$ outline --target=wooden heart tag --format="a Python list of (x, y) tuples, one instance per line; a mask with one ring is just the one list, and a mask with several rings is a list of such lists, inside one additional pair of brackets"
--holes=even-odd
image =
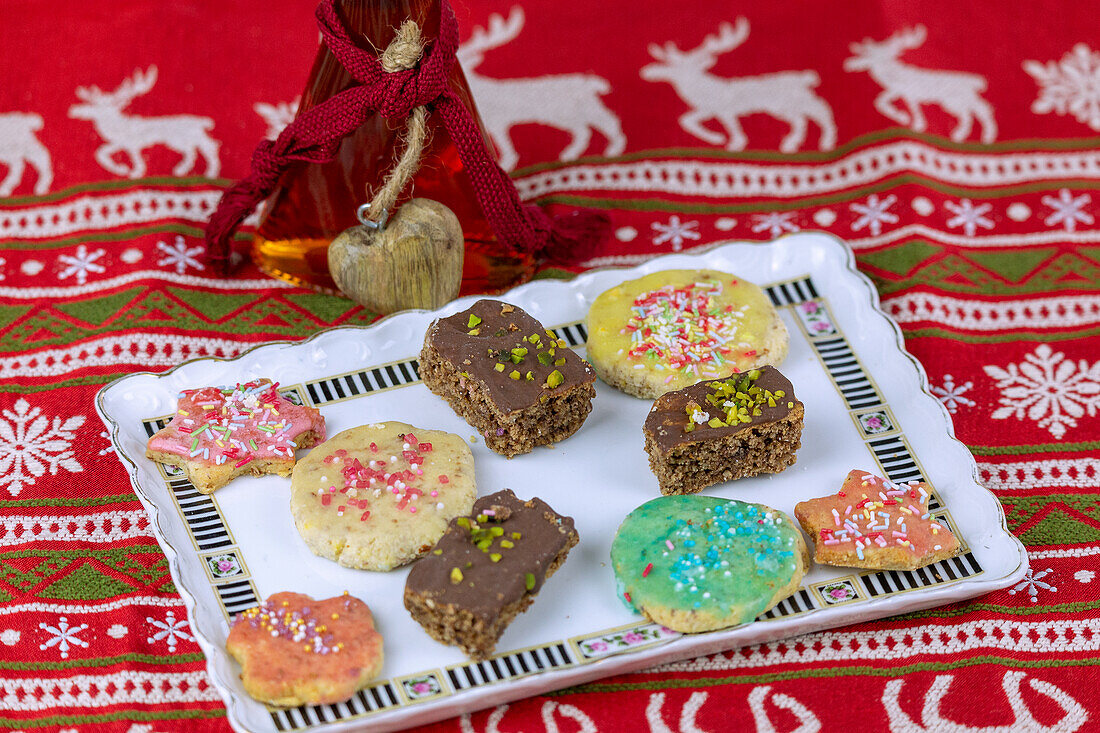
[(384, 227), (379, 229), (362, 226), (347, 229), (335, 238), (328, 248), (328, 261), (332, 276), (343, 293), (370, 310), (384, 314), (410, 308), (436, 309), (458, 296), (461, 281), (464, 253), (464, 238), (459, 220), (447, 206), (430, 199), (414, 198), (403, 205)]

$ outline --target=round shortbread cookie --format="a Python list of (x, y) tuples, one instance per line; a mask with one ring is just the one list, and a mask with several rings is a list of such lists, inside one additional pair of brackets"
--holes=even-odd
[(762, 505), (699, 495), (664, 496), (648, 502), (631, 512), (619, 526), (611, 547), (611, 557), (619, 594), (629, 605), (653, 621), (680, 632), (691, 633), (708, 631), (750, 622), (796, 590), (809, 565), (809, 551), (797, 526), (786, 514)]
[(766, 365), (778, 365), (788, 355), (789, 334), (772, 303), (757, 285), (730, 274), (712, 270), (666, 270), (623, 283), (598, 295), (587, 313), (587, 358), (605, 382), (631, 395), (653, 399), (665, 393), (708, 379), (718, 378)]
[(463, 438), (441, 431), (419, 429), (401, 422), (387, 422), (347, 429), (319, 446), (296, 465), (292, 476), (291, 511), (299, 533), (313, 552), (350, 568), (387, 571), (423, 556), (442, 535), (451, 517), (469, 514), (476, 496), (473, 456)]

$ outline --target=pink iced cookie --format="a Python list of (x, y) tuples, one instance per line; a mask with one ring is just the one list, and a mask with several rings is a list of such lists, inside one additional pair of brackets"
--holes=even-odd
[(325, 440), (325, 421), (317, 409), (296, 405), (279, 395), (276, 384), (267, 379), (258, 379), (231, 387), (209, 387), (181, 392), (176, 413), (166, 427), (154, 434), (148, 441), (146, 455), (149, 459), (183, 468), (194, 486), (202, 493), (211, 493), (239, 475), (247, 474), (260, 475), (272, 473), (287, 477), (295, 465), (295, 450), (312, 447)]

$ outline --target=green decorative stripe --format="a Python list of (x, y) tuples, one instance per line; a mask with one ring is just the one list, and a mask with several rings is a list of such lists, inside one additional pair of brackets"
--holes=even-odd
[(101, 549), (89, 548), (70, 550), (59, 550), (46, 548), (8, 552), (0, 552), (0, 559), (32, 558), (45, 560), (50, 558), (73, 559), (84, 559), (93, 558), (103, 560), (130, 560), (132, 555), (146, 554), (163, 555), (161, 548), (155, 545), (135, 545), (122, 548)]
[(225, 708), (218, 703), (218, 708), (203, 709), (167, 710), (150, 711), (137, 709), (125, 710), (116, 710), (109, 713), (74, 715), (60, 715), (30, 719), (0, 717), (0, 727), (15, 728), (26, 730), (51, 726), (74, 725), (86, 725), (119, 721), (145, 721), (224, 718), (226, 714)]
[(544, 204), (556, 204), (588, 208), (650, 212), (658, 211), (705, 215), (712, 214), (739, 214), (797, 210), (849, 202), (864, 198), (870, 194), (892, 191), (903, 185), (913, 184), (951, 196), (976, 200), (1005, 198), (1033, 192), (1054, 191), (1066, 187), (1083, 190), (1100, 190), (1100, 181), (1085, 179), (1063, 179), (1023, 184), (994, 189), (970, 188), (947, 185), (933, 179), (910, 173), (902, 173), (874, 183), (822, 196), (789, 200), (766, 200), (744, 203), (717, 204), (692, 202), (654, 197), (643, 199), (614, 199), (580, 195), (554, 194), (538, 197), (537, 202)]
[(557, 170), (583, 164), (622, 163), (661, 158), (674, 158), (775, 162), (779, 163), (824, 162), (836, 160), (858, 149), (885, 142), (902, 142), (919, 141), (947, 151), (986, 154), (1000, 152), (1062, 152), (1068, 150), (1088, 152), (1100, 147), (1100, 138), (1066, 139), (1023, 139), (998, 142), (988, 145), (978, 143), (956, 142), (948, 138), (926, 133), (919, 133), (907, 128), (893, 127), (878, 130), (855, 138), (829, 151), (801, 151), (794, 153), (782, 153), (772, 150), (727, 151), (722, 149), (697, 147), (660, 148), (634, 152), (614, 157), (587, 156), (568, 162), (551, 161), (521, 168), (511, 174), (513, 178), (520, 178), (539, 172)]
[(836, 662), (822, 662), (830, 666), (823, 669), (806, 669), (754, 675), (741, 674), (725, 677), (654, 680), (631, 683), (593, 683), (542, 694), (549, 696), (649, 690), (682, 689), (719, 686), (733, 684), (763, 684), (797, 679), (868, 676), (893, 678), (916, 672), (939, 672), (992, 664), (1016, 669), (1067, 668), (1100, 666), (1100, 658), (1082, 659), (1048, 659), (1026, 660), (990, 655), (983, 655), (966, 659), (949, 662), (930, 662), (881, 668), (868, 666), (843, 667), (833, 666)]
[(28, 196), (5, 198), (0, 208), (0, 212), (7, 209), (54, 202), (82, 193), (93, 193), (163, 186), (173, 194), (189, 187), (200, 189), (209, 189), (215, 187), (228, 188), (234, 181), (223, 178), (212, 179), (199, 176), (190, 176), (178, 178), (167, 176), (157, 176), (138, 179), (115, 179), (84, 183), (62, 189), (40, 196)]
[[(129, 246), (133, 244), (132, 240), (142, 236), (160, 234), (178, 234), (202, 239), (204, 232), (203, 228), (180, 223), (166, 223), (164, 224), (133, 229), (126, 229), (123, 237), (116, 231), (108, 232), (86, 233), (64, 239), (50, 240), (25, 240), (0, 242), (5, 249), (14, 250), (41, 250), (56, 249), (79, 244), (87, 244), (105, 242)], [(251, 240), (252, 234), (238, 232), (234, 234), (234, 239), (242, 241)]]
[(5, 509), (23, 507), (94, 507), (120, 503), (132, 503), (138, 501), (137, 495), (131, 493), (88, 498), (74, 497), (65, 497), (12, 500), (0, 500), (0, 509)]
[(978, 611), (989, 611), (997, 613), (1021, 616), (1033, 616), (1040, 617), (1044, 614), (1051, 613), (1078, 613), (1100, 608), (1100, 600), (1047, 605), (1008, 606), (986, 603), (977, 603), (967, 604), (959, 608), (943, 608), (909, 613), (896, 616), (893, 620), (914, 620), (930, 618), (945, 618), (966, 616)]
[(983, 446), (967, 445), (971, 452), (976, 455), (988, 456), (1009, 455), (1027, 455), (1040, 453), (1093, 451), (1100, 450), (1100, 441), (1090, 441), (1077, 443), (1051, 443), (1024, 445), (994, 446)]
[(903, 330), (906, 340), (925, 337), (938, 338), (967, 343), (980, 344), (990, 343), (1031, 342), (1047, 342), (1083, 339), (1094, 336), (1100, 335), (1100, 327), (1094, 327), (1073, 331), (1053, 331), (1047, 332), (1025, 331), (1007, 332), (995, 334), (970, 334), (939, 328), (908, 329), (903, 326)]
[(67, 387), (74, 387), (105, 384), (117, 378), (124, 376), (129, 372), (118, 372), (106, 374), (74, 378), (52, 383), (34, 385), (8, 384), (0, 384), (0, 393), (23, 394), (32, 394)]
[(11, 662), (0, 660), (0, 669), (18, 671), (48, 670), (53, 671), (87, 667), (104, 667), (117, 664), (130, 663), (169, 665), (204, 662), (206, 657), (201, 653), (158, 655), (134, 653), (115, 656), (83, 659), (72, 659), (64, 661), (50, 662)]

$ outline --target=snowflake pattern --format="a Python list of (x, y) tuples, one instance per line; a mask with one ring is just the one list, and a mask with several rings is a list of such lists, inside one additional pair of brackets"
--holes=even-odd
[(943, 386), (932, 385), (931, 390), (933, 394), (946, 408), (952, 414), (956, 414), (959, 405), (970, 406), (975, 406), (976, 402), (962, 395), (967, 392), (974, 386), (970, 380), (961, 384), (956, 384), (952, 375), (944, 374)]
[(1090, 366), (1084, 358), (1075, 362), (1046, 344), (1040, 344), (1033, 354), (1027, 354), (1019, 365), (1010, 363), (1006, 369), (991, 365), (983, 367), (986, 374), (997, 381), (996, 385), (1002, 392), (1001, 407), (992, 414), (992, 419), (1005, 419), (1012, 417), (1036, 421), (1039, 428), (1047, 429), (1056, 439), (1063, 439), (1068, 427), (1077, 427), (1077, 419), (1086, 415), (1095, 416), (1100, 408), (1100, 360)]
[(786, 212), (775, 212), (753, 216), (755, 222), (751, 229), (755, 233), (767, 231), (770, 237), (775, 238), (786, 232), (796, 232), (801, 229), (792, 220), (798, 212), (790, 211)]
[(100, 431), (100, 437), (108, 441), (108, 445), (97, 453), (101, 456), (107, 455), (111, 453), (116, 453), (113, 445), (110, 441), (110, 434), (106, 431)]
[(1087, 584), (1091, 582), (1095, 577), (1095, 573), (1090, 570), (1080, 570), (1075, 573), (1073, 577), (1080, 583)]
[(264, 121), (268, 126), (265, 134), (268, 139), (276, 139), (283, 130), (296, 116), (300, 102), (300, 97), (296, 97), (292, 102), (279, 102), (273, 105), (261, 102), (254, 104), (253, 109)]
[(654, 222), (650, 225), (656, 234), (652, 240), (654, 246), (670, 242), (674, 251), (680, 251), (685, 240), (699, 240), (701, 235), (696, 229), (698, 221), (681, 222), (680, 218), (676, 215), (671, 215), (668, 225)]
[(77, 637), (79, 633), (88, 628), (88, 624), (82, 624), (78, 626), (71, 626), (65, 616), (60, 617), (55, 627), (45, 623), (40, 623), (38, 627), (52, 636), (40, 646), (40, 650), (45, 650), (51, 647), (57, 646), (62, 659), (68, 658), (70, 649), (74, 646), (85, 648), (89, 647), (89, 643)]
[(1078, 43), (1057, 62), (1052, 60), (1044, 64), (1034, 60), (1024, 60), (1023, 69), (1039, 84), (1039, 94), (1030, 107), (1033, 113), (1040, 114), (1054, 112), (1060, 115), (1072, 114), (1078, 121), (1087, 125), (1096, 131), (1100, 131), (1100, 53), (1095, 52), (1086, 44)]
[(896, 195), (891, 194), (880, 200), (877, 194), (871, 194), (865, 203), (854, 203), (850, 205), (850, 210), (859, 216), (852, 225), (852, 231), (858, 231), (867, 227), (873, 237), (881, 234), (883, 223), (897, 223), (900, 219), (888, 210), (898, 201)]
[(4, 419), (0, 419), (0, 487), (5, 487), (11, 496), (17, 496), (25, 486), (33, 485), (48, 469), (51, 475), (56, 475), (59, 467), (75, 473), (83, 471), (81, 464), (75, 459), (72, 445), (75, 435), (74, 431), (85, 423), (86, 417), (81, 415), (70, 417), (63, 422), (59, 417), (54, 417), (52, 421), (41, 415), (41, 408), (32, 408), (23, 397), (14, 404), (14, 412), (6, 409), (1, 413)]
[(58, 256), (59, 262), (65, 266), (58, 275), (59, 279), (64, 280), (75, 275), (77, 283), (81, 285), (85, 284), (89, 273), (101, 274), (106, 271), (105, 266), (97, 261), (107, 253), (101, 248), (89, 253), (85, 245), (81, 244), (77, 248), (75, 256), (63, 254)]
[(187, 619), (176, 620), (173, 610), (167, 612), (164, 622), (147, 616), (146, 621), (157, 629), (153, 636), (146, 638), (149, 645), (165, 639), (169, 652), (175, 652), (178, 639), (193, 641), (193, 637), (182, 629), (188, 625)]
[(1037, 572), (1032, 568), (1028, 568), (1024, 580), (1019, 583), (1008, 591), (1010, 595), (1014, 595), (1019, 592), (1026, 589), (1031, 603), (1037, 603), (1037, 598), (1039, 589), (1045, 589), (1053, 592), (1057, 592), (1057, 588), (1050, 584), (1041, 580), (1053, 572), (1050, 568)]
[(975, 206), (969, 198), (963, 198), (959, 203), (945, 202), (945, 207), (956, 215), (947, 221), (947, 226), (953, 228), (963, 227), (966, 236), (973, 237), (978, 226), (986, 229), (993, 229), (993, 221), (983, 216), (992, 210), (992, 204), (986, 203)]
[(1047, 195), (1042, 197), (1042, 202), (1054, 210), (1049, 216), (1044, 219), (1044, 223), (1052, 227), (1061, 224), (1067, 232), (1075, 231), (1077, 223), (1094, 224), (1094, 217), (1082, 209), (1091, 202), (1091, 195), (1085, 194), (1075, 197), (1067, 188), (1059, 189), (1058, 198)]
[(6, 261), (4, 257), (0, 257), (0, 281), (3, 281), (6, 277), (3, 271)]
[(203, 246), (187, 247), (184, 237), (177, 235), (172, 246), (167, 245), (164, 241), (158, 241), (155, 247), (167, 255), (157, 261), (158, 266), (165, 266), (174, 267), (177, 273), (182, 275), (189, 266), (201, 271), (205, 269), (203, 264), (195, 257), (203, 251)]

